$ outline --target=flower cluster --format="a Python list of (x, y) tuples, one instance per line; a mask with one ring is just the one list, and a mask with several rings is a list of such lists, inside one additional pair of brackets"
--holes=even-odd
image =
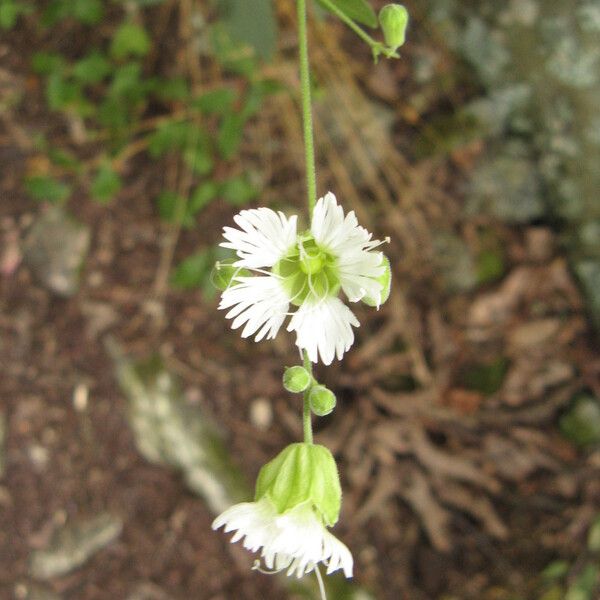
[(353, 327), (359, 327), (358, 319), (339, 297), (341, 290), (350, 302), (361, 301), (379, 307), (389, 292), (389, 266), (383, 254), (375, 250), (383, 242), (371, 239), (372, 235), (359, 225), (353, 210), (346, 215), (333, 194), (329, 193), (316, 203), (309, 230), (298, 233), (297, 216), (288, 218), (282, 213), (266, 208), (243, 210), (233, 218), (240, 229), (225, 227), (223, 247), (234, 250), (239, 258), (232, 265), (239, 270), (223, 293), (219, 308), (228, 310), (225, 318), (232, 319), (232, 329), (242, 328), (242, 337), (255, 336), (256, 341), (275, 338), (287, 316), (291, 316), (286, 330), (296, 332), (296, 344), (300, 350), (305, 350), (313, 363), (320, 360), (328, 366), (337, 355), (338, 361), (354, 342)]

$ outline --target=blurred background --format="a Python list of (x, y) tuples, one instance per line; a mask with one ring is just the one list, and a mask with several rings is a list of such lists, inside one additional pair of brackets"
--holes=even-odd
[[(217, 511), (248, 497), (259, 466), (301, 435), (299, 401), (281, 388), (282, 368), (299, 362), (291, 337), (282, 331), (274, 344), (245, 341), (229, 330), (209, 281), (222, 229), (242, 207), (262, 205), (303, 213), (305, 201), (294, 2), (279, 0), (0, 0), (0, 599), (5, 600), (190, 600), (316, 598), (310, 577), (302, 584), (251, 572), (252, 556), (209, 528)], [(373, 63), (370, 49), (314, 2), (310, 26), (319, 192), (331, 191), (378, 238), (388, 237), (394, 280), (390, 301), (377, 312), (359, 307), (357, 341), (342, 363), (316, 372), (338, 397), (337, 411), (316, 423), (317, 440), (331, 447), (339, 461), (344, 491), (343, 513), (335, 532), (354, 552), (356, 577), (349, 584), (331, 579), (329, 600), (594, 600), (599, 598), (600, 536), (600, 199), (600, 6), (596, 0), (425, 0), (407, 3), (412, 20), (401, 60)], [(374, 15), (363, 0), (339, 0), (370, 31)]]

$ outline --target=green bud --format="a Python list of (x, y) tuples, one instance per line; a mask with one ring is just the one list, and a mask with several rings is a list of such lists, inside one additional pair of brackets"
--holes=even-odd
[(312, 376), (303, 366), (294, 366), (290, 368), (286, 368), (283, 377), (283, 385), (286, 390), (292, 393), (300, 393), (306, 391), (312, 380)]
[(395, 50), (405, 43), (406, 31), (408, 25), (409, 17), (408, 11), (403, 5), (397, 4), (388, 4), (382, 8), (379, 14), (379, 22), (381, 26), (386, 44), (390, 48)]
[(331, 413), (334, 409), (336, 405), (336, 398), (332, 391), (322, 385), (316, 385), (311, 390), (309, 394), (309, 401), (312, 412), (318, 416), (325, 416)]
[(292, 509), (301, 504), (308, 503), (317, 511), (327, 526), (332, 526), (338, 521), (341, 504), (341, 488), (336, 463), (330, 451), (322, 445), (303, 443), (296, 443), (290, 445), (260, 470), (256, 485), (255, 500), (257, 501), (266, 496), (274, 505), (280, 514)]
[(389, 297), (391, 288), (391, 281), (392, 275), (390, 261), (384, 254), (382, 264), (385, 270), (383, 274), (376, 279), (382, 286), (381, 296), (378, 303), (378, 299), (367, 296), (363, 297), (361, 301), (370, 306), (378, 306), (384, 304)]
[(210, 278), (211, 282), (215, 288), (221, 291), (224, 291), (230, 287), (234, 282), (234, 277), (245, 276), (249, 276), (252, 274), (244, 268), (233, 266), (233, 261), (217, 261), (212, 269)]

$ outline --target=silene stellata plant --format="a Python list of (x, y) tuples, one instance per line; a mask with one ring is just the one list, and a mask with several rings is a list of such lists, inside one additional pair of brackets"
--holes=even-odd
[[(226, 510), (213, 521), (213, 529), (223, 528), (226, 533), (235, 532), (230, 542), (242, 541), (245, 548), (258, 555), (254, 568), (265, 573), (285, 572), (298, 578), (315, 571), (321, 595), (325, 599), (325, 590), (319, 567), (323, 565), (328, 575), (340, 569), (348, 579), (353, 575), (353, 558), (349, 549), (328, 530), (339, 520), (342, 494), (337, 465), (329, 449), (313, 442), (312, 415), (323, 416), (332, 412), (337, 404), (334, 393), (316, 380), (312, 370), (313, 363), (331, 364), (336, 357), (339, 361), (354, 342), (353, 328), (360, 326), (358, 320), (343, 298), (350, 304), (360, 302), (377, 308), (387, 300), (390, 292), (391, 270), (389, 261), (380, 249), (387, 240), (377, 240), (359, 224), (353, 211), (346, 213), (331, 191), (318, 199), (314, 151), (307, 31), (307, 0), (296, 0), (306, 177), (309, 219), (304, 227), (302, 215), (289, 216), (266, 207), (243, 210), (234, 217), (235, 227), (225, 227), (222, 246), (235, 252), (237, 259), (215, 264), (212, 279), (222, 292), (219, 307), (244, 338), (253, 336), (256, 342), (275, 338), (287, 318), (287, 330), (295, 334), (295, 342), (302, 357), (302, 364), (284, 369), (283, 384), (287, 391), (303, 395), (303, 441), (289, 445), (260, 470), (256, 484), (254, 501), (237, 504)], [(375, 41), (359, 24), (361, 19), (357, 6), (373, 12), (366, 2), (349, 2), (342, 0), (316, 0), (321, 6), (337, 16), (371, 47), (375, 62), (381, 56), (398, 59), (397, 51), (404, 41), (409, 15), (401, 4), (388, 4), (380, 11), (378, 19), (384, 42)]]

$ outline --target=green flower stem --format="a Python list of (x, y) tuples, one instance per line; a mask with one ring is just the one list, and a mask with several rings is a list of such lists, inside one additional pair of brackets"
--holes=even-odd
[(302, 107), (305, 155), (305, 162), (308, 204), (309, 212), (311, 216), (317, 199), (316, 175), (312, 110), (311, 105), (310, 68), (308, 54), (307, 23), (307, 17), (306, 0), (297, 0), (298, 28)]
[(355, 21), (349, 17), (332, 2), (329, 0), (320, 0), (323, 6), (324, 6), (341, 20), (364, 41), (371, 47), (375, 60), (381, 53), (388, 58), (398, 58), (399, 56), (396, 51), (377, 41), (364, 31), (361, 27), (357, 25)]
[[(313, 444), (312, 420), (311, 407), (310, 409), (309, 396), (312, 385), (305, 390), (303, 397), (303, 420), (304, 442), (309, 444)], [(303, 352), (303, 360), (304, 368), (312, 375), (312, 364), (309, 358), (306, 349)]]

